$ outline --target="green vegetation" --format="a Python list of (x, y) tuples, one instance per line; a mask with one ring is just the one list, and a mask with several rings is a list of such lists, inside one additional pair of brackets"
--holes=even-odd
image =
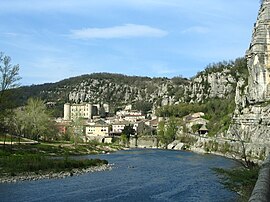
[(227, 141), (223, 144), (222, 144), (219, 150), (224, 154), (225, 154), (231, 151), (231, 146)]
[(215, 151), (214, 152), (218, 151), (219, 147), (219, 146), (218, 142), (214, 141), (208, 141), (210, 142), (205, 142), (204, 145), (204, 150), (207, 152)]
[(1, 175), (9, 175), (13, 176), (20, 173), (29, 172), (38, 172), (51, 171), (56, 172), (70, 170), (76, 168), (85, 168), (93, 166), (98, 166), (103, 164), (107, 164), (109, 163), (105, 160), (95, 159), (83, 159), (77, 160), (66, 157), (62, 159), (55, 159), (49, 158), (45, 156), (37, 154), (29, 154), (25, 155), (16, 155), (1, 156), (0, 159), (0, 163)]
[(123, 145), (124, 145), (128, 147), (129, 147), (130, 136), (136, 135), (135, 134), (136, 132), (134, 128), (133, 129), (133, 125), (129, 124), (130, 125), (126, 125), (123, 130), (120, 138)]
[(156, 110), (156, 115), (160, 117), (182, 117), (187, 115), (191, 113), (199, 112), (200, 111), (204, 111), (204, 105), (202, 104), (196, 103), (192, 104), (188, 103), (181, 103), (177, 105), (168, 105), (161, 107)]
[(160, 142), (165, 145), (165, 148), (167, 148), (168, 144), (174, 141), (176, 136), (177, 128), (177, 122), (175, 118), (171, 117), (168, 121), (168, 122), (161, 121), (158, 126), (157, 137)]
[(214, 168), (213, 170), (218, 174), (221, 179), (221, 182), (224, 186), (232, 191), (236, 192), (240, 194), (239, 200), (237, 201), (247, 201), (250, 197), (258, 177), (259, 168), (260, 167), (257, 166), (250, 168), (249, 169), (241, 167), (241, 168), (232, 169), (228, 169)]
[(209, 136), (213, 136), (219, 132), (222, 131), (220, 132), (227, 130), (230, 124), (232, 114), (235, 108), (235, 105), (233, 97), (229, 98), (231, 99), (217, 99), (219, 98), (209, 100), (204, 103), (195, 103), (191, 104), (187, 103), (181, 103), (177, 105), (175, 105), (169, 106), (169, 105), (162, 107), (157, 110), (157, 115), (163, 117), (183, 117), (191, 113), (200, 112), (204, 112), (205, 114), (205, 119), (209, 120), (207, 127), (209, 130)]
[(36, 99), (30, 98), (27, 103), (25, 107), (14, 110), (14, 116), (6, 120), (9, 122), (8, 127), (12, 135), (14, 134), (32, 139), (37, 140), (43, 139), (48, 141), (54, 139), (57, 135), (57, 131), (55, 126), (49, 115), (45, 105), (43, 101), (39, 99)]
[(196, 124), (191, 127), (194, 134), (195, 133), (199, 131), (199, 130), (203, 125), (204, 124)]
[[(115, 151), (120, 149), (119, 146), (115, 145), (98, 143), (95, 141), (83, 144), (78, 144), (76, 147), (72, 144), (68, 142), (42, 143), (33, 145), (25, 144), (6, 145), (6, 147), (0, 144), (0, 173), (7, 176), (21, 173), (25, 172), (29, 172), (50, 171), (55, 172), (73, 169), (74, 168), (84, 168), (108, 163), (109, 162), (97, 159), (92, 160), (88, 159), (78, 160), (72, 159), (68, 156), (92, 154)], [(59, 157), (61, 158), (54, 158)]]
[(1, 135), (0, 133), (0, 142), (5, 142), (3, 141), (17, 143), (31, 142), (33, 140), (30, 140), (26, 138), (22, 138), (19, 136), (13, 136), (8, 134), (4, 135)]
[[(80, 155), (93, 154), (101, 153), (105, 151), (105, 152), (109, 152), (121, 149), (121, 147), (116, 144), (114, 144), (98, 143), (97, 141), (93, 141), (85, 143), (81, 143), (76, 146), (71, 142), (67, 141), (64, 141), (60, 142), (55, 142), (51, 143), (45, 142), (41, 142), (38, 144), (24, 144), (23, 142), (20, 144), (6, 145), (6, 147), (3, 146), (5, 145), (0, 145), (0, 153), (5, 153), (9, 155), (14, 154), (12, 155), (35, 154), (40, 154), (50, 156)], [(30, 141), (28, 140), (24, 140), (28, 142)]]
[(241, 57), (236, 59), (234, 60), (236, 61), (224, 61), (207, 65), (205, 69), (202, 71), (197, 73), (197, 74), (195, 77), (202, 75), (208, 75), (208, 74), (220, 72), (226, 69), (228, 70), (228, 75), (230, 75), (238, 81), (240, 77), (245, 78), (247, 78), (248, 74), (247, 63), (246, 58)]
[(151, 110), (153, 105), (153, 103), (145, 101), (138, 101), (134, 103), (133, 108), (136, 110), (140, 111), (144, 114), (148, 114), (146, 113)]
[(10, 99), (12, 94), (10, 93), (9, 89), (11, 89), (17, 87), (18, 85), (17, 81), (20, 80), (19, 73), (19, 65), (12, 65), (11, 63), (11, 59), (9, 56), (5, 56), (4, 53), (0, 52), (0, 133), (6, 131), (7, 129), (7, 124), (5, 120), (8, 116), (8, 118), (12, 117), (12, 108), (14, 108), (14, 104), (12, 99)]

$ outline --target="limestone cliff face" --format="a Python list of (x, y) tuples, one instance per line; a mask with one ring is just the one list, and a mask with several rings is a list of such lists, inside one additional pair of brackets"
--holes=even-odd
[(267, 155), (270, 151), (270, 102), (269, 104), (270, 96), (270, 37), (270, 0), (264, 0), (260, 9), (254, 29), (250, 46), (246, 56), (247, 58), (249, 75), (246, 83), (245, 79), (240, 79), (237, 84), (235, 100), (236, 104), (236, 109), (234, 114), (233, 121), (227, 134), (227, 138), (237, 140), (244, 141), (250, 150), (249, 153), (252, 154), (256, 151), (256, 153), (264, 153)]
[(248, 82), (248, 99), (250, 103), (262, 102), (270, 99), (270, 2), (267, 0), (265, 0), (262, 5), (259, 11), (258, 17), (254, 27), (251, 43), (246, 55), (248, 62), (249, 75)]
[[(118, 74), (100, 73), (85, 75), (64, 80), (56, 83), (39, 85), (38, 86), (22, 87), (17, 90), (15, 99), (19, 100), (21, 104), (26, 101), (29, 97), (37, 96), (46, 101), (51, 101), (59, 103), (59, 106), (66, 102), (73, 102), (78, 103), (82, 102), (99, 103), (108, 103), (112, 108), (128, 104), (133, 104), (140, 101), (147, 102), (151, 104), (155, 108), (159, 106), (171, 105), (183, 102), (187, 103), (202, 102), (208, 99), (215, 98), (222, 98), (226, 99), (235, 93), (235, 87), (238, 80), (244, 75), (239, 71), (244, 67), (239, 68), (239, 66), (246, 66), (246, 62), (242, 57), (236, 62), (223, 62), (212, 65), (205, 70), (199, 73), (194, 77), (190, 79), (179, 77), (175, 77), (171, 79), (165, 78), (155, 78), (132, 76), (127, 76)], [(241, 61), (243, 65), (238, 65), (239, 61)]]
[(192, 79), (176, 78), (169, 79), (165, 78), (156, 78), (136, 77), (136, 78), (119, 75), (118, 74), (116, 80), (112, 74), (111, 77), (98, 76), (92, 75), (86, 76), (82, 79), (77, 79), (74, 83), (69, 80), (58, 83), (55, 88), (51, 88), (50, 90), (40, 92), (43, 97), (51, 97), (55, 100), (66, 100), (77, 103), (83, 102), (102, 103), (108, 103), (112, 105), (120, 106), (126, 104), (136, 103), (138, 101), (143, 101), (152, 103), (153, 107), (176, 104), (182, 102), (204, 102), (205, 99), (212, 98), (226, 98), (230, 95), (235, 93), (235, 89), (237, 78), (231, 74), (231, 71), (236, 71), (229, 66), (214, 72), (202, 72)]
[(187, 93), (191, 100), (191, 102), (204, 102), (204, 100), (214, 98), (227, 98), (230, 94), (235, 92), (235, 87), (237, 82), (237, 78), (232, 75), (231, 72), (232, 70), (229, 68), (223, 68), (222, 71), (210, 73), (204, 72), (200, 75), (194, 78), (188, 87), (188, 89)]

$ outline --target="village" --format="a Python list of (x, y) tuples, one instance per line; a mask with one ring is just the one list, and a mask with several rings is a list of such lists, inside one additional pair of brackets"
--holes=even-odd
[[(166, 122), (166, 118), (162, 117), (157, 117), (154, 113), (144, 114), (140, 111), (132, 109), (132, 105), (127, 105), (122, 109), (116, 112), (114, 116), (108, 116), (109, 112), (109, 104), (95, 104), (85, 103), (75, 104), (65, 103), (64, 106), (64, 117), (56, 119), (56, 125), (59, 131), (62, 135), (66, 133), (70, 127), (76, 128), (73, 123), (77, 120), (81, 120), (80, 125), (80, 131), (76, 131), (81, 135), (84, 142), (87, 142), (95, 140), (101, 143), (112, 143), (114, 138), (120, 138), (123, 133), (123, 130), (128, 127), (133, 129), (131, 136), (137, 137), (140, 136), (153, 136), (157, 134), (158, 126), (159, 122), (163, 120)], [(202, 136), (207, 135), (208, 131), (206, 127), (208, 120), (204, 119), (204, 112), (199, 112), (188, 115), (183, 118), (187, 132)], [(180, 132), (181, 130), (180, 125), (178, 128)], [(76, 134), (76, 132), (72, 131)]]

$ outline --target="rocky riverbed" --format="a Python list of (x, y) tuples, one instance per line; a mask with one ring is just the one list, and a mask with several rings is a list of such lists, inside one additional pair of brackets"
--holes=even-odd
[(0, 183), (14, 183), (22, 181), (28, 181), (32, 180), (34, 181), (44, 179), (63, 178), (74, 176), (76, 176), (87, 173), (94, 172), (108, 171), (112, 170), (113, 164), (109, 164), (105, 165), (97, 166), (81, 169), (73, 169), (69, 171), (55, 172), (42, 172), (38, 173), (32, 172), (22, 173), (15, 176), (1, 176), (0, 179)]

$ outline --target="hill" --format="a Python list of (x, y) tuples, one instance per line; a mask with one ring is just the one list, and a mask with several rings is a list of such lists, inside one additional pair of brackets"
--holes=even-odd
[(102, 73), (97, 73), (70, 78), (54, 83), (47, 83), (40, 85), (25, 86), (15, 89), (13, 95), (17, 106), (24, 105), (26, 101), (29, 97), (38, 97), (42, 99), (46, 102), (55, 102), (58, 107), (62, 109), (64, 102), (71, 102), (78, 103), (82, 102), (101, 103), (109, 103), (112, 112), (117, 108), (129, 104), (133, 104), (136, 108), (141, 108), (146, 111), (159, 106), (170, 105), (181, 103), (203, 103), (212, 98), (233, 99), (235, 92), (237, 81), (241, 78), (247, 78), (247, 70), (245, 58), (239, 58), (234, 61), (225, 61), (213, 64), (207, 66), (205, 70), (199, 73), (191, 79), (184, 78), (180, 76), (171, 78), (154, 78), (135, 76), (128, 76), (120, 74)]

